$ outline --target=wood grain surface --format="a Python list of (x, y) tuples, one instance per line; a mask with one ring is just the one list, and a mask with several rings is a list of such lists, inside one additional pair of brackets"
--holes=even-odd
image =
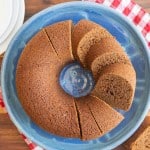
[[(7, 114), (4, 114), (0, 113), (0, 150), (29, 150), (28, 146), (25, 143), (22, 139), (22, 138), (18, 132), (16, 128), (10, 120)], [(34, 14), (38, 12), (43, 9), (56, 4), (58, 3), (71, 1), (73, 0), (25, 0), (26, 11), (25, 16), (25, 20), (26, 20), (32, 16)], [(135, 2), (136, 2), (143, 7), (146, 11), (150, 13), (150, 0), (135, 0)], [(121, 146), (116, 149), (118, 150), (123, 150), (123, 148)], [(0, 56), (0, 63), (1, 65), (2, 56)]]

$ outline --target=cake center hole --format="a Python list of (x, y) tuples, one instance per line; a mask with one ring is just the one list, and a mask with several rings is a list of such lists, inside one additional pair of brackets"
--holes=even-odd
[(75, 62), (65, 66), (62, 70), (60, 74), (59, 81), (61, 86), (65, 92), (74, 97), (80, 97), (88, 95), (92, 90), (94, 86), (94, 80), (92, 74), (89, 70), (85, 70), (79, 63)]

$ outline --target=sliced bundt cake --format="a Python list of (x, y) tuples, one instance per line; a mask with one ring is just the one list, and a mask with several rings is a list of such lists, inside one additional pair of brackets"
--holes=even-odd
[(62, 67), (61, 63), (58, 58), (45, 32), (42, 30), (33, 37), (27, 45), (23, 51), (20, 58), (17, 66), (16, 77), (16, 85), (18, 96), (24, 108), (34, 122), (44, 129), (54, 134), (66, 137), (73, 137), (80, 138), (80, 132), (77, 114), (75, 106), (74, 99), (70, 96), (65, 93), (61, 88), (59, 84), (58, 77)]
[(52, 43), (53, 47), (55, 50), (59, 58), (60, 60), (61, 58), (61, 62), (65, 64), (70, 62), (74, 60), (73, 58), (72, 49), (71, 39), (72, 25), (72, 21), (70, 20), (66, 20), (68, 21), (59, 22), (51, 25), (45, 28), (45, 30), (48, 36), (51, 43)]
[(99, 42), (102, 38), (106, 37), (110, 37), (112, 36), (106, 29), (99, 25), (93, 22), (86, 20), (82, 20), (78, 22), (74, 27), (72, 35), (73, 51), (73, 53), (76, 59), (80, 61), (83, 66), (85, 66), (85, 57), (91, 46), (97, 42)]
[(113, 107), (125, 110), (129, 110), (130, 107), (132, 103), (135, 90), (136, 80), (136, 75), (134, 69), (131, 65), (125, 64), (117, 63), (115, 64), (110, 65), (106, 67), (105, 67), (101, 73), (97, 82), (92, 93), (109, 104)]
[(91, 47), (86, 56), (86, 62), (87, 66), (92, 72), (95, 79), (96, 79), (96, 81), (99, 76), (99, 74), (105, 66), (116, 63), (120, 63), (131, 64), (131, 63), (128, 57), (121, 46), (116, 40), (114, 37), (109, 37), (105, 38), (102, 38), (100, 42), (95, 44), (92, 46)]
[(91, 21), (85, 20), (81, 20), (74, 26), (72, 34), (72, 42), (73, 54), (76, 59), (78, 58), (77, 53), (77, 48), (80, 41), (83, 36), (87, 33), (93, 29), (97, 27), (99, 27), (99, 25)]
[(53, 49), (49, 43), (48, 38), (46, 35), (45, 31), (43, 30), (42, 30), (36, 35), (28, 42), (21, 55), (21, 59), (20, 57), (18, 67), (23, 67), (23, 69), (27, 69), (27, 70), (37, 67), (42, 64), (45, 65), (43, 64), (48, 64), (50, 65), (53, 60), (54, 62), (54, 59), (52, 60), (49, 59), (50, 53), (51, 53), (55, 54), (55, 50)]
[(75, 101), (78, 114), (79, 119), (79, 123), (81, 132), (81, 139), (84, 140), (89, 140), (94, 139), (99, 137), (103, 134), (99, 128), (88, 106), (86, 101), (87, 101), (89, 97), (85, 97), (77, 99)]
[[(16, 86), (18, 97), (23, 107), (32, 120), (42, 128), (49, 132), (60, 136), (72, 138), (79, 138), (83, 140), (89, 140), (100, 137), (114, 128), (123, 120), (123, 116), (116, 111), (111, 106), (119, 109), (128, 110), (132, 104), (135, 88), (136, 77), (134, 69), (129, 59), (119, 44), (106, 29), (93, 22), (86, 20), (81, 20), (72, 28), (72, 21), (68, 20), (68, 21), (59, 22), (46, 27), (40, 31), (28, 42), (21, 55), (18, 61), (16, 72)], [(84, 66), (90, 69), (97, 79), (96, 84), (92, 92), (87, 96), (76, 99), (66, 93), (60, 85), (60, 81), (68, 83), (67, 88), (74, 89), (75, 88), (81, 92), (85, 89), (88, 78), (84, 76), (86, 71), (78, 68), (77, 73), (74, 67), (72, 72), (72, 68), (67, 72), (64, 65), (70, 62), (74, 61), (74, 57)], [(61, 76), (64, 69), (67, 73), (63, 76), (69, 80), (62, 80)], [(93, 82), (92, 74), (87, 71), (91, 82), (89, 85)], [(69, 83), (73, 83), (73, 88), (71, 88)]]
[(103, 135), (105, 134), (117, 126), (124, 118), (122, 115), (112, 108), (102, 100), (95, 96), (90, 95), (92, 96), (87, 97), (87, 103), (95, 120)]
[(81, 129), (82, 136), (80, 137), (84, 140), (87, 140), (100, 137), (108, 132), (114, 128), (123, 120), (123, 116), (113, 109), (110, 106), (100, 99), (94, 96), (89, 96), (83, 97), (75, 100), (75, 101), (77, 108), (79, 117), (79, 121)]

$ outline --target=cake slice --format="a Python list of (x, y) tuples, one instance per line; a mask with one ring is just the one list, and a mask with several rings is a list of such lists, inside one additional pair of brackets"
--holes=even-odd
[(136, 80), (136, 74), (134, 69), (131, 65), (125, 64), (121, 64), (118, 63), (110, 65), (106, 67), (105, 67), (101, 73), (92, 93), (113, 107), (120, 109), (122, 109), (126, 111), (129, 110), (130, 107), (132, 103), (135, 90)]
[(76, 99), (75, 101), (78, 112), (79, 118), (79, 122), (81, 130), (81, 136), (83, 140), (88, 140), (101, 137), (102, 136), (113, 129), (114, 128), (122, 121), (124, 117), (116, 111), (110, 107), (110, 106), (100, 99), (94, 96), (90, 95), (88, 96)]
[(23, 107), (28, 114), (30, 118), (42, 128), (51, 133), (61, 136), (65, 137), (80, 138), (80, 131), (75, 103), (73, 98), (65, 93), (61, 88), (58, 80), (59, 74), (62, 68), (62, 64), (59, 60), (45, 32), (42, 30), (34, 36), (29, 42), (23, 51), (18, 62), (16, 73), (16, 86), (18, 97), (21, 102)]
[(78, 22), (74, 27), (72, 35), (73, 51), (74, 57), (79, 61), (80, 61), (83, 66), (85, 66), (85, 57), (91, 46), (97, 42), (99, 42), (102, 38), (106, 37), (110, 37), (112, 36), (106, 29), (99, 25), (93, 22), (86, 20), (82, 20)]
[(150, 150), (150, 116), (147, 116), (142, 124), (138, 130), (123, 144), (126, 149), (129, 150)]
[(81, 133), (81, 139), (84, 140), (89, 140), (97, 138), (103, 135), (103, 134), (99, 128), (95, 120), (92, 115), (90, 110), (87, 104), (87, 99), (88, 101), (89, 96), (85, 97), (83, 97), (75, 100), (76, 106), (78, 113), (80, 127)]
[(91, 21), (83, 19), (84, 20), (81, 20), (74, 26), (72, 34), (72, 40), (73, 54), (76, 59), (77, 59), (77, 50), (78, 44), (83, 36), (87, 33), (93, 29), (97, 27), (99, 27), (99, 25)]
[(123, 116), (112, 108), (102, 100), (94, 96), (89, 96), (87, 99), (87, 105), (88, 105), (93, 116), (97, 124), (101, 130), (102, 134), (100, 135), (103, 135), (110, 131), (118, 125), (124, 118)]
[(58, 56), (61, 61), (61, 62), (65, 64), (70, 62), (74, 60), (72, 53), (71, 35), (72, 29), (72, 21), (70, 20), (66, 20), (68, 21), (65, 21), (57, 23), (51, 25), (46, 27), (45, 30), (48, 36), (51, 43), (52, 43), (53, 47), (55, 50)]
[(90, 69), (92, 72), (95, 79), (96, 81), (99, 76), (99, 75), (103, 68), (104, 67), (108, 65), (116, 63), (120, 63), (131, 64), (131, 63), (128, 57), (121, 46), (116, 40), (114, 37), (108, 37), (106, 38), (102, 38), (100, 42), (95, 44), (92, 46), (91, 47), (86, 56), (86, 62), (88, 69)]
[(50, 60), (49, 57), (51, 57), (51, 52), (54, 56), (52, 57), (56, 58), (57, 56), (54, 49), (52, 48), (48, 38), (44, 30), (43, 29), (40, 31), (30, 40), (29, 41), (22, 52), (20, 57), (18, 66), (21, 67), (23, 67), (23, 69), (31, 69), (35, 67), (37, 67), (42, 64), (50, 64), (55, 59)]

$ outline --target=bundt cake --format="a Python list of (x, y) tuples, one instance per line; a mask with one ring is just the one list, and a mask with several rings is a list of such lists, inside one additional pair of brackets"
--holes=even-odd
[(22, 53), (18, 63), (16, 75), (16, 85), (19, 98), (24, 108), (34, 122), (36, 123), (41, 127), (54, 134), (66, 137), (73, 137), (80, 138), (80, 133), (78, 121), (77, 114), (73, 97), (70, 96), (63, 91), (59, 85), (58, 78), (60, 72), (62, 68), (62, 65), (58, 58), (56, 53), (48, 39), (48, 38), (44, 30), (42, 30), (33, 37), (27, 45)]
[(53, 47), (55, 50), (59, 58), (60, 59), (61, 59), (63, 64), (68, 63), (74, 60), (72, 52), (71, 39), (72, 26), (72, 22), (71, 20), (67, 20), (69, 21), (60, 22), (52, 25), (45, 28), (45, 30), (48, 36), (51, 43), (52, 43)]
[(73, 54), (76, 59), (77, 59), (78, 55), (77, 54), (77, 50), (78, 44), (84, 35), (93, 29), (99, 27), (99, 25), (93, 22), (85, 20), (82, 20), (78, 22), (75, 26), (72, 32), (72, 42)]
[(149, 150), (150, 148), (150, 116), (147, 116), (140, 127), (134, 134), (133, 136), (132, 136), (123, 144), (126, 149), (129, 150)]
[(123, 120), (123, 116), (113, 109), (107, 104), (103, 101), (94, 96), (86, 96), (88, 97), (83, 97), (75, 100), (75, 101), (79, 115), (79, 118), (82, 134), (81, 136), (83, 140), (87, 140), (89, 139), (96, 138), (105, 134), (111, 130), (116, 126)]
[(135, 79), (136, 77), (134, 69), (131, 65), (125, 64), (117, 63), (108, 66), (104, 68), (100, 75), (98, 80), (92, 93), (97, 96), (101, 99), (103, 100), (113, 107), (124, 110), (129, 110), (130, 106), (131, 106), (135, 90), (136, 79), (135, 81)]
[(112, 36), (106, 29), (99, 25), (90, 21), (86, 20), (81, 20), (74, 26), (72, 34), (72, 35), (73, 53), (76, 59), (81, 62), (82, 65), (85, 66), (85, 58), (87, 53), (92, 45), (100, 41), (102, 38), (107, 37), (112, 37)]
[[(16, 70), (16, 88), (19, 99), (24, 109), (32, 120), (43, 129), (53, 134), (60, 136), (72, 138), (79, 138), (83, 140), (89, 140), (100, 137), (114, 128), (123, 120), (123, 116), (111, 107), (120, 108), (118, 109), (128, 110), (132, 103), (135, 89), (135, 73), (131, 63), (127, 56), (119, 44), (107, 30), (101, 26), (93, 22), (86, 20), (80, 20), (74, 27), (71, 20), (60, 22), (48, 26), (39, 31), (26, 45), (19, 58)], [(60, 80), (59, 78), (62, 70), (73, 60), (75, 64), (78, 61), (92, 72), (95, 77), (96, 74), (97, 78), (95, 82), (95, 86), (92, 92), (84, 97), (76, 98), (66, 93), (60, 84)], [(87, 82), (83, 77), (82, 71), (77, 75), (75, 71), (70, 74), (78, 77), (72, 83), (84, 82), (80, 85), (84, 87)], [(80, 87), (81, 91), (85, 88)], [(83, 79), (80, 81), (80, 75)], [(69, 77), (67, 81), (71, 80)]]
[(84, 140), (88, 140), (93, 139), (99, 137), (103, 134), (101, 130), (99, 128), (89, 108), (86, 102), (86, 98), (88, 97), (85, 97), (81, 98), (75, 100), (77, 101), (75, 101), (78, 114), (79, 118), (79, 122), (81, 130), (81, 139)]
[(86, 63), (88, 67), (92, 72), (95, 79), (96, 81), (99, 76), (100, 71), (101, 73), (102, 68), (110, 64), (116, 63), (120, 63), (131, 64), (131, 63), (128, 57), (124, 51), (123, 50), (119, 43), (118, 43), (114, 37), (109, 37), (105, 38), (102, 38), (100, 42), (93, 45), (88, 52), (86, 58)]

